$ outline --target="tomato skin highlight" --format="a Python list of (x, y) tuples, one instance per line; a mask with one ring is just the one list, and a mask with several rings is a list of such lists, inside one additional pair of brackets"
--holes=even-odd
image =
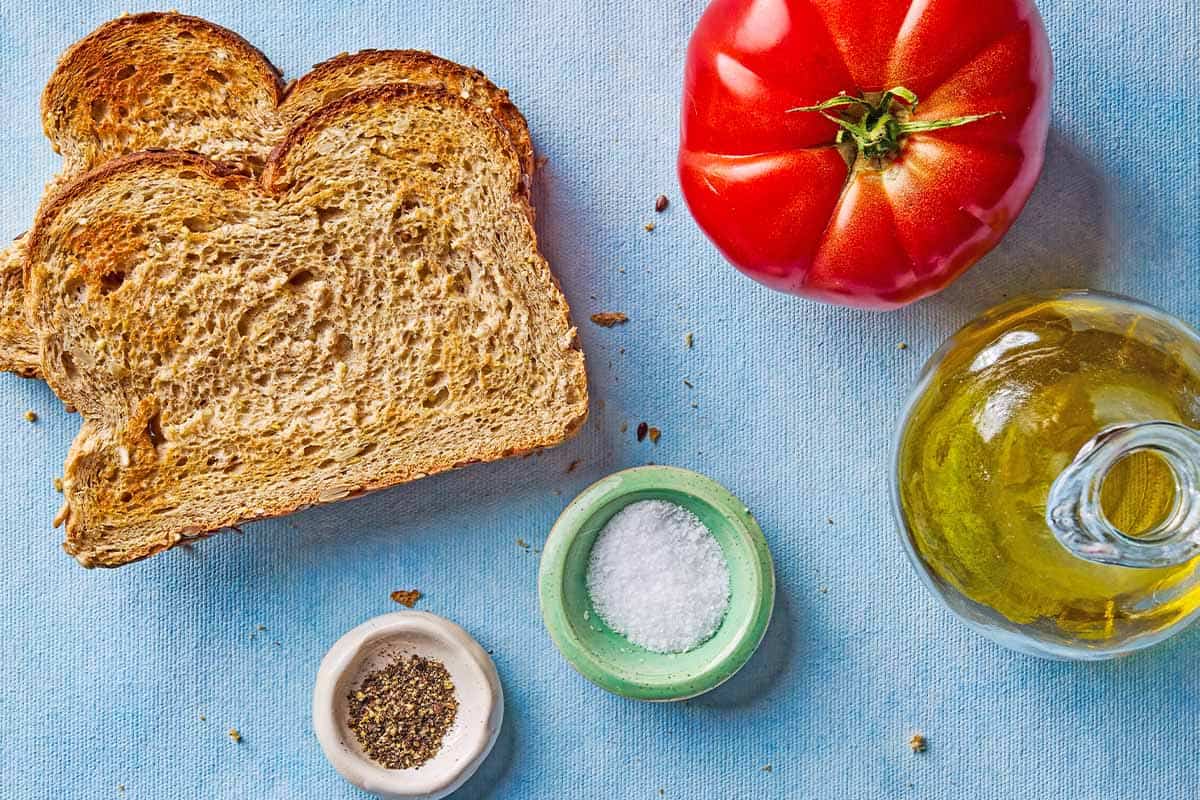
[[(687, 51), (679, 162), (680, 183), (690, 211), (721, 253), (743, 273), (773, 288), (822, 301), (873, 309), (896, 308), (941, 290), (997, 244), (1023, 209), (1041, 172), (1049, 126), (1051, 57), (1042, 19), (1030, 0), (714, 0), (701, 18)], [(906, 132), (885, 160), (856, 157), (853, 142), (836, 145), (839, 126), (818, 111), (795, 111), (844, 94), (871, 99), (894, 87), (906, 87), (920, 98), (915, 108), (903, 107), (896, 118), (910, 124), (989, 115), (958, 127)]]

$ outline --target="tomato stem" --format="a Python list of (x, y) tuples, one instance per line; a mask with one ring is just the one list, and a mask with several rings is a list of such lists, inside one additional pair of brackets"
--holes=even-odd
[(816, 105), (789, 109), (788, 112), (816, 112), (840, 127), (834, 144), (844, 144), (848, 139), (853, 140), (860, 155), (876, 165), (899, 154), (905, 135), (956, 127), (976, 122), (999, 113), (995, 112), (936, 120), (911, 120), (919, 101), (915, 93), (902, 85), (883, 92), (876, 101), (843, 93)]

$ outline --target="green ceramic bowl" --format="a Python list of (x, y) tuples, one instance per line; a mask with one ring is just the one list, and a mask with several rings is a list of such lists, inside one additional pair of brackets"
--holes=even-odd
[[(768, 626), (774, 604), (774, 572), (772, 559), (762, 532), (747, 507), (722, 486), (700, 474), (674, 467), (648, 466), (615, 473), (590, 486), (568, 505), (550, 532), (540, 563), (539, 590), (543, 620), (554, 642), (569, 663), (587, 679), (609, 691), (637, 700), (672, 701), (693, 697), (717, 687), (740, 669), (756, 650)], [(593, 607), (586, 585), (586, 573), (592, 545), (607, 522), (626, 505), (648, 499), (666, 500), (687, 508), (696, 514), (720, 544), (730, 573), (730, 604), (726, 615), (713, 637), (687, 653), (663, 654), (646, 650), (608, 628)]]

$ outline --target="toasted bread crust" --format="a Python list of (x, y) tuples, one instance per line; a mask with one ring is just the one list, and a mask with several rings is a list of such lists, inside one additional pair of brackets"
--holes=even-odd
[[(349, 476), (350, 485), (312, 482), (243, 507), (210, 509), (170, 524), (144, 520), (137, 535), (124, 535), (121, 521), (131, 514), (129, 501), (118, 502), (112, 492), (99, 495), (112, 499), (98, 502), (93, 494), (84, 507), (77, 486), (95, 476), (97, 469), (112, 469), (113, 453), (128, 447), (134, 465), (119, 485), (137, 497), (144, 491), (165, 492), (187, 477), (169, 464), (138, 472), (155, 457), (137, 449), (147, 446), (126, 437), (146, 429), (146, 420), (159, 410), (153, 397), (141, 399), (134, 409), (105, 410), (102, 399), (81, 394), (78, 378), (48, 363), (47, 378), (63, 399), (78, 406), (86, 421), (72, 448), (64, 474), (67, 504), (59, 517), (67, 526), (66, 550), (85, 566), (118, 566), (161, 552), (187, 539), (198, 538), (245, 521), (279, 516), (305, 507), (354, 496), (473, 463), (491, 461), (557, 444), (578, 430), (587, 417), (586, 373), (565, 302), (556, 288), (543, 299), (541, 323), (563, 341), (561, 375), (573, 400), (554, 401), (564, 414), (553, 424), (523, 424), (515, 437), (477, 439), (466, 452), (414, 461), (391, 460), (372, 472)], [(219, 164), (199, 155), (175, 152), (147, 152), (113, 160), (71, 182), (39, 212), (37, 222), (29, 237), (30, 264), (49, 264), (49, 252), (71, 243), (50, 240), (52, 230), (69, 231), (76, 222), (71, 216), (55, 228), (57, 218), (94, 194), (101, 198), (114, 185), (144, 185), (157, 178), (215, 183), (225, 190), (283, 197), (294, 189), (288, 175), (305, 166), (305, 150), (323, 131), (334, 130), (342, 119), (386, 116), (386, 109), (425, 106), (456, 109), (487, 137), (506, 173), (504, 182), (520, 215), (522, 238), (526, 236), (534, 269), (544, 277), (554, 278), (538, 252), (518, 153), (505, 125), (486, 109), (443, 91), (416, 86), (392, 85), (356, 92), (319, 109), (290, 131), (271, 154), (259, 179), (246, 178), (235, 166)], [(47, 322), (39, 301), (45, 300), (40, 276), (29, 275), (29, 314), (39, 328)], [(286, 462), (248, 463), (247, 470), (275, 484), (286, 474)], [(80, 265), (78, 270), (104, 269), (105, 254), (86, 246), (98, 264)], [(406, 425), (404, 414), (389, 424)]]
[[(295, 112), (305, 117), (326, 101), (324, 95), (328, 90), (343, 91), (349, 81), (360, 80), (365, 75), (373, 75), (372, 83), (380, 81), (444, 87), (448, 93), (468, 98), (477, 85), (487, 97), (492, 111), (505, 126), (519, 157), (525, 175), (532, 175), (535, 168), (533, 145), (525, 118), (510, 100), (506, 91), (496, 86), (480, 70), (464, 66), (424, 51), (410, 50), (381, 50), (367, 49), (352, 54), (344, 53), (313, 66), (311, 70), (288, 87), (280, 109), (288, 116)], [(359, 85), (349, 89), (355, 91), (365, 86)]]

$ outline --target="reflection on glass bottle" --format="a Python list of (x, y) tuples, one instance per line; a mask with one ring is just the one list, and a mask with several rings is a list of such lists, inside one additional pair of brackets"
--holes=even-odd
[(1200, 420), (1200, 337), (1176, 319), (1135, 301), (1093, 292), (1062, 292), (1017, 300), (990, 311), (955, 335), (930, 361), (913, 396), (897, 442), (895, 500), (909, 555), (930, 586), (957, 612), (1009, 646), (1042, 655), (1070, 658), (1104, 658), (1154, 643), (1182, 627), (1200, 606)]

